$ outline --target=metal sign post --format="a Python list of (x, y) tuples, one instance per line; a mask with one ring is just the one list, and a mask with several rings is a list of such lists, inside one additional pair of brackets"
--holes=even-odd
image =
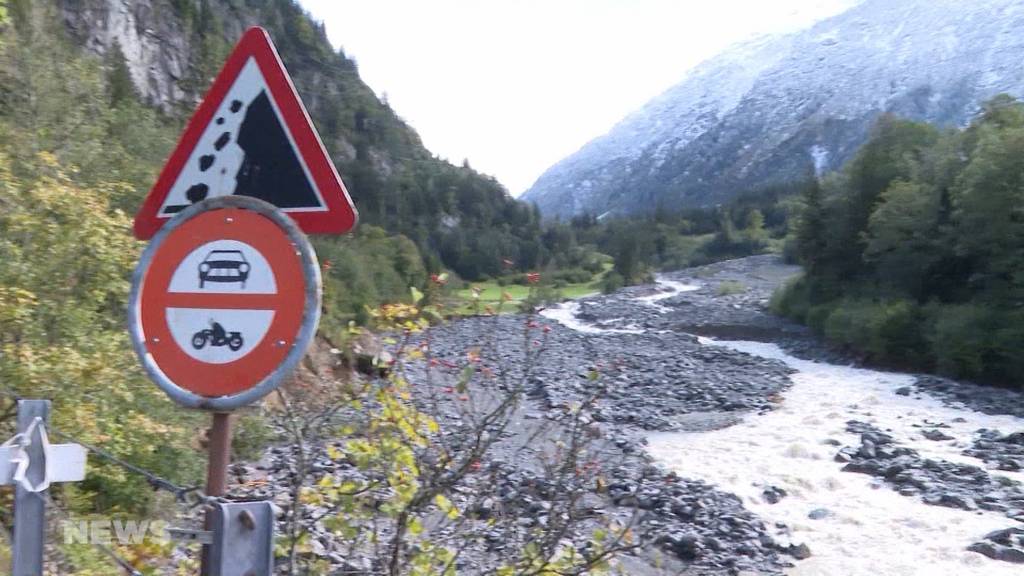
[(207, 474), (206, 495), (211, 496), (222, 496), (226, 490), (227, 469), (230, 462), (230, 449), (232, 435), (230, 413), (217, 412), (212, 415), (212, 425), (210, 433), (208, 450), (209, 458)]
[[(227, 486), (227, 471), (230, 461), (231, 431), (231, 417), (229, 413), (217, 412), (212, 415), (212, 424), (208, 440), (208, 462), (206, 488), (206, 496), (219, 497), (225, 494)], [(211, 558), (212, 546), (204, 543), (202, 555), (201, 576), (218, 576), (220, 572), (215, 572)], [(220, 510), (208, 509), (206, 513), (205, 522), (205, 530), (215, 530), (216, 518)]]
[[(19, 482), (15, 489), (13, 541), (13, 576), (41, 576), (43, 572), (43, 559), (45, 536), (45, 501), (43, 494), (31, 491)], [(28, 457), (28, 466), (24, 476), (31, 484), (38, 485), (44, 481), (46, 461), (41, 442), (31, 442), (34, 430), (30, 430), (38, 427), (36, 418), (40, 418), (44, 425), (49, 423), (50, 405), (49, 400), (23, 400), (18, 402), (17, 428), (19, 434), (30, 434), (28, 439), (31, 443), (24, 449)]]
[(50, 405), (49, 400), (18, 400), (17, 434), (0, 447), (0, 485), (15, 484), (12, 576), (43, 576), (45, 532), (46, 494), (51, 483), (82, 481), (85, 475), (86, 450), (78, 444), (49, 445), (46, 428), (49, 423)]

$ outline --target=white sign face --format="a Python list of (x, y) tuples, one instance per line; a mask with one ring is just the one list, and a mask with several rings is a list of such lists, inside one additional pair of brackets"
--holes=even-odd
[[(223, 364), (236, 361), (250, 353), (264, 338), (275, 316), (275, 310), (167, 307), (166, 318), (171, 335), (179, 347), (189, 356), (199, 361), (212, 364)], [(249, 244), (233, 240), (215, 240), (196, 248), (183, 259), (172, 275), (168, 293), (245, 294), (277, 294), (277, 288), (273, 272), (265, 257)]]
[(272, 294), (278, 293), (273, 273), (268, 262), (261, 253), (248, 244), (233, 240), (216, 240), (205, 244), (194, 250), (184, 258), (172, 276), (168, 291), (189, 293)]
[(274, 317), (274, 310), (239, 310), (183, 308), (167, 308), (166, 313), (167, 320), (172, 336), (180, 348), (193, 359), (212, 364), (222, 364), (235, 361), (243, 357), (253, 350), (263, 339)]

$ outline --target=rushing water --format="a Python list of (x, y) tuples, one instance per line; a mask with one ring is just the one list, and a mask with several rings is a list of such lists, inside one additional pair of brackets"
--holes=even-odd
[[(643, 329), (634, 327), (628, 328), (609, 328), (597, 326), (581, 320), (577, 317), (580, 307), (579, 303), (571, 301), (553, 307), (547, 308), (541, 311), (541, 315), (545, 317), (558, 322), (567, 327), (579, 332), (591, 334), (614, 333), (638, 334), (643, 333)], [(622, 319), (611, 319), (606, 323), (610, 324)]]
[[(807, 543), (814, 556), (798, 562), (788, 573), (801, 576), (1022, 576), (1024, 568), (965, 550), (992, 530), (1023, 525), (995, 512), (972, 512), (924, 504), (919, 498), (899, 495), (874, 477), (840, 471), (843, 465), (833, 460), (837, 448), (824, 442), (835, 439), (844, 445), (859, 446), (859, 437), (844, 430), (849, 419), (868, 422), (892, 435), (898, 444), (915, 449), (923, 456), (986, 467), (981, 461), (961, 454), (978, 428), (996, 428), (1007, 432), (1024, 429), (1024, 418), (986, 415), (964, 408), (946, 406), (931, 397), (898, 396), (894, 391), (913, 382), (912, 376), (802, 360), (785, 353), (774, 344), (701, 338), (702, 343), (783, 361), (797, 371), (778, 408), (765, 414), (751, 415), (735, 426), (709, 432), (659, 433), (650, 435), (648, 451), (666, 466), (684, 476), (703, 479), (739, 496), (747, 507), (771, 525), (777, 522), (787, 525), (792, 543)], [(644, 298), (653, 303), (692, 288), (688, 284), (660, 282), (668, 291)], [(920, 432), (940, 422), (950, 427), (941, 429), (954, 440), (936, 442), (925, 439)], [(572, 328), (588, 332), (608, 332), (557, 313), (548, 316)], [(783, 488), (789, 495), (772, 505), (761, 497), (765, 486)], [(1024, 481), (1024, 474), (989, 470), (990, 474)], [(829, 511), (824, 518), (810, 519), (808, 514), (820, 508)]]
[[(580, 303), (573, 301), (570, 301), (542, 310), (541, 315), (576, 331), (591, 334), (614, 333), (637, 334), (644, 333), (643, 329), (630, 325), (625, 328), (613, 328), (595, 325), (579, 319), (577, 315), (580, 309)], [(693, 291), (701, 289), (700, 284), (688, 284), (663, 278), (659, 275), (657, 279), (658, 286), (664, 288), (652, 294), (639, 297), (636, 300), (652, 306), (663, 313), (671, 310), (659, 302), (681, 293)], [(605, 325), (614, 325), (623, 319), (621, 317), (605, 320)]]
[(661, 301), (672, 297), (680, 293), (699, 290), (702, 287), (698, 284), (688, 284), (663, 278), (659, 276), (657, 279), (657, 284), (667, 289), (666, 290), (657, 292), (651, 295), (643, 296), (636, 299), (640, 301), (649, 304), (662, 312), (667, 312), (671, 309), (659, 303)]

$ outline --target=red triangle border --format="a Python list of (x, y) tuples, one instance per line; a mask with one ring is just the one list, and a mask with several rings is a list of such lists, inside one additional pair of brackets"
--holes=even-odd
[(161, 207), (208, 125), (212, 122), (224, 99), (250, 57), (254, 58), (268, 86), (270, 93), (295, 144), (297, 154), (301, 156), (326, 207), (325, 211), (285, 211), (304, 232), (311, 234), (343, 234), (354, 228), (358, 221), (358, 213), (305, 108), (267, 32), (262, 27), (252, 27), (244, 33), (187, 125), (179, 141), (135, 218), (133, 229), (136, 238), (142, 240), (151, 239), (170, 217), (158, 217)]

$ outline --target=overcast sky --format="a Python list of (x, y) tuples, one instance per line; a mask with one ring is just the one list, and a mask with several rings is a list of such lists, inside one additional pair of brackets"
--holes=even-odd
[(568, 155), (683, 77), (685, 71), (730, 45), (756, 35), (798, 29), (851, 5), (855, 0), (299, 0), (315, 18), (324, 22), (331, 42), (357, 61), (362, 78), (380, 95), (385, 93), (393, 109), (417, 130), (429, 150), (458, 164), (467, 159), (474, 168), (497, 177), (515, 196), (521, 194), (549, 166)]

